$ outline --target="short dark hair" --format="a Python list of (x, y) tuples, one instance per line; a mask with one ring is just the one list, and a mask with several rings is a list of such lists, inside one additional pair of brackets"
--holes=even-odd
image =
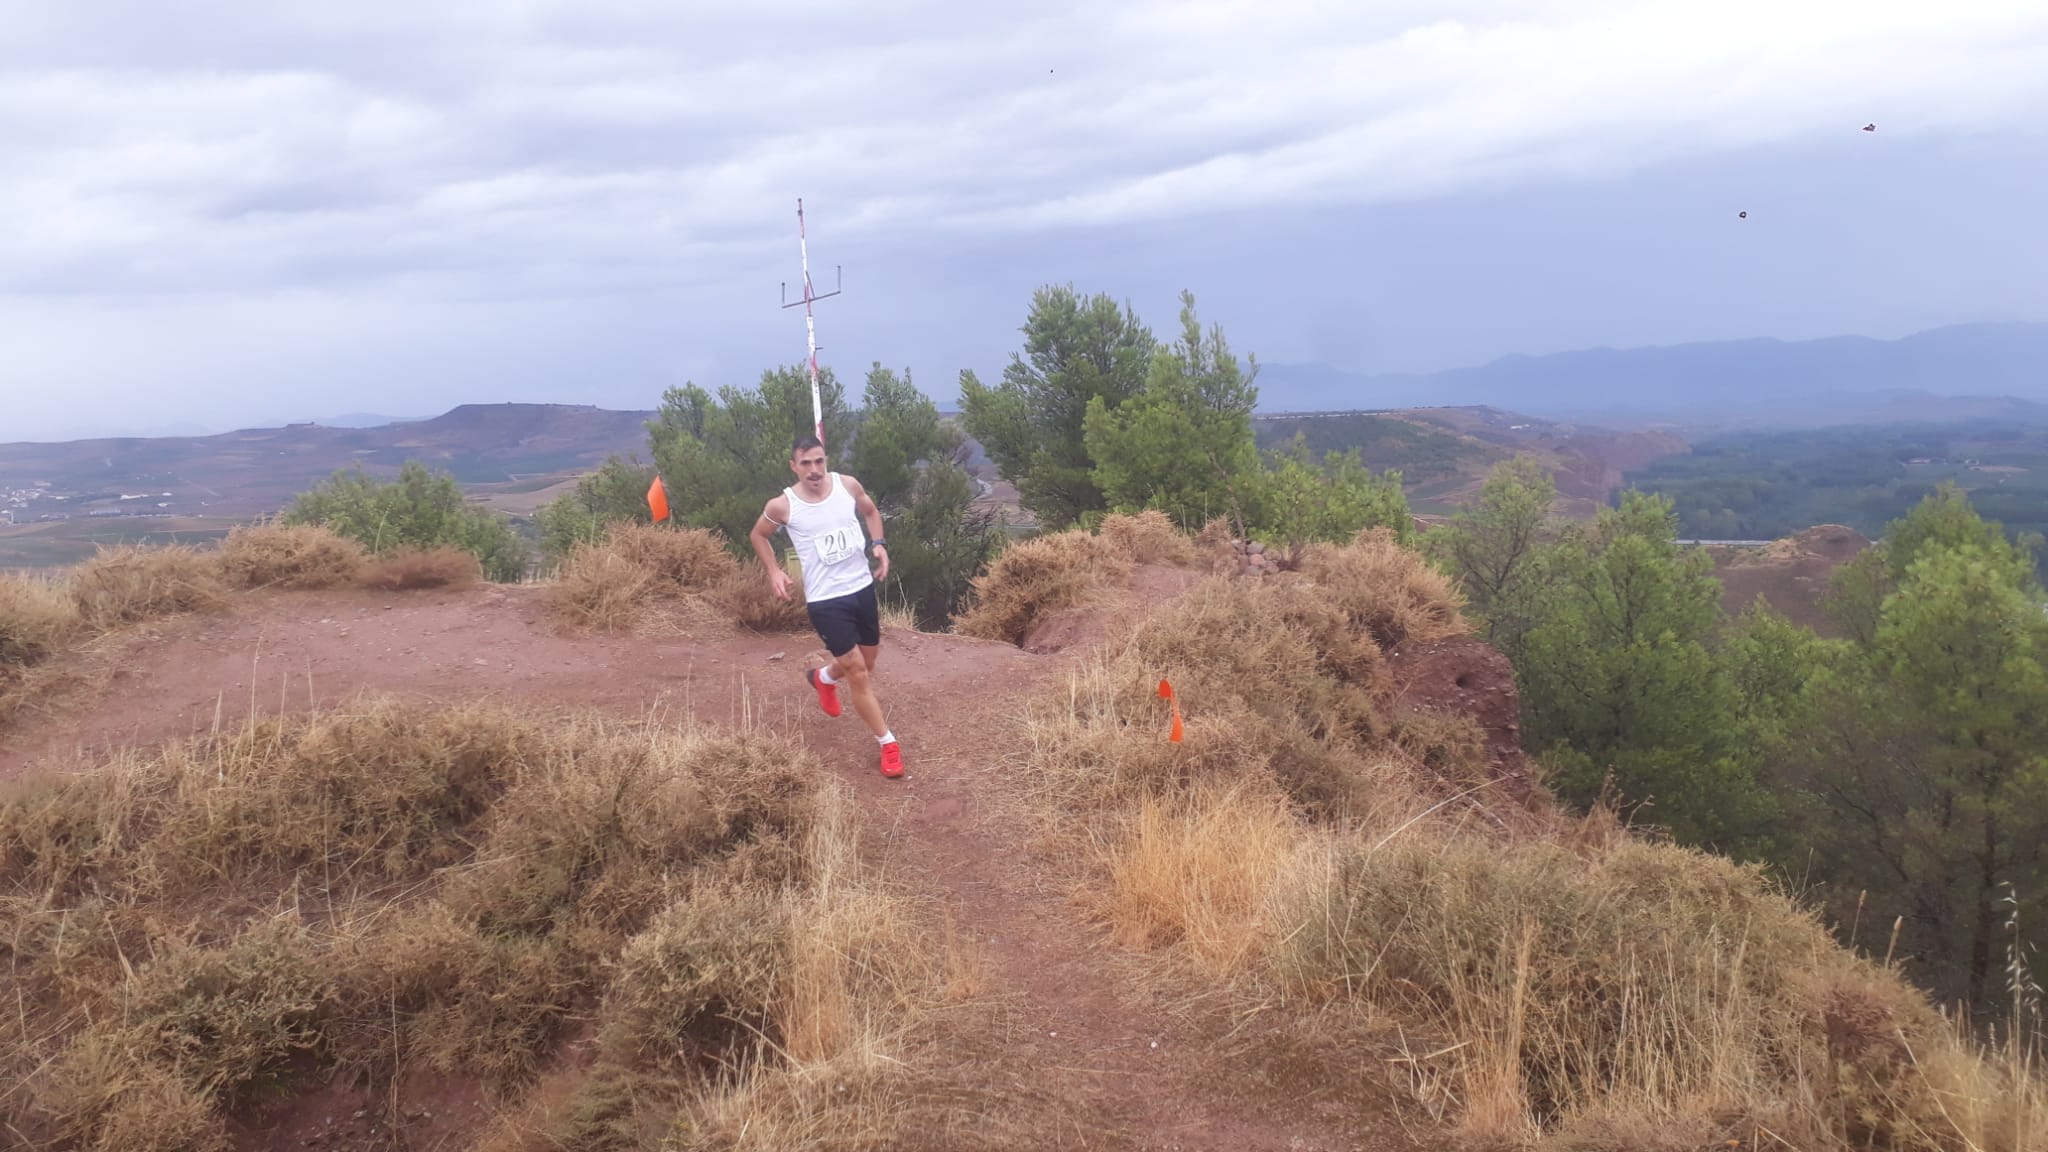
[(823, 444), (821, 439), (814, 434), (804, 434), (794, 441), (791, 451), (792, 458), (811, 448), (822, 448)]

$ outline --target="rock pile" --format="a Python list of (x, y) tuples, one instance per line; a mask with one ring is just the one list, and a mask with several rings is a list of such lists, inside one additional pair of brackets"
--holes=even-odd
[(1276, 559), (1268, 554), (1264, 544), (1249, 540), (1232, 540), (1228, 570), (1231, 574), (1255, 577), (1277, 574), (1281, 569)]

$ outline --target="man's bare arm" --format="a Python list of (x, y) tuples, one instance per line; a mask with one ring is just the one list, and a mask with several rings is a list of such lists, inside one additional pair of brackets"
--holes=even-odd
[(787, 598), (788, 577), (775, 555), (771, 539), (774, 533), (782, 528), (788, 519), (789, 509), (786, 497), (779, 496), (769, 501), (750, 532), (750, 539), (756, 554), (768, 576), (771, 588), (779, 598)]
[[(858, 481), (850, 477), (844, 477), (855, 500), (857, 514), (863, 519), (870, 542), (884, 539), (882, 517), (878, 507)], [(874, 574), (877, 580), (887, 580), (890, 564), (889, 552), (885, 543), (877, 553), (871, 542), (870, 551), (879, 564)]]
[(846, 482), (855, 500), (857, 514), (862, 518), (870, 540), (882, 539), (884, 535), (884, 525), (878, 506), (866, 492), (859, 482), (851, 477), (844, 477)]

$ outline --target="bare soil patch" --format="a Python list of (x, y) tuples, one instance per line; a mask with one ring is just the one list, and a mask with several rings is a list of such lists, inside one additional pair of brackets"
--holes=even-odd
[(1870, 541), (1856, 530), (1840, 525), (1818, 525), (1760, 548), (1710, 548), (1723, 589), (1723, 609), (1733, 617), (1760, 599), (1776, 612), (1823, 635), (1835, 635), (1823, 606), (1834, 570), (1872, 545)]

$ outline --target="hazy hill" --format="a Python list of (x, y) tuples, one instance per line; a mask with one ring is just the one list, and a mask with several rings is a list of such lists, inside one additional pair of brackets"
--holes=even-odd
[(0, 492), (45, 484), (49, 495), (69, 497), (61, 503), (39, 499), (26, 518), (49, 514), (80, 515), (103, 509), (144, 506), (159, 514), (234, 517), (267, 514), (333, 471), (358, 464), (373, 475), (394, 474), (407, 459), (421, 459), (469, 484), (515, 483), (592, 467), (614, 452), (645, 452), (648, 412), (616, 411), (586, 406), (531, 404), (463, 405), (431, 419), (364, 428), (303, 424), (198, 437), (122, 438), (46, 443), (0, 444)]
[(1497, 462), (1518, 454), (1530, 455), (1548, 467), (1555, 479), (1565, 514), (1587, 515), (1622, 485), (1624, 473), (1687, 450), (1686, 441), (1665, 431), (1625, 431), (1552, 421), (1487, 406), (1387, 410), (1370, 412), (1268, 413), (1255, 417), (1254, 426), (1261, 448), (1278, 446), (1298, 434), (1313, 454), (1357, 448), (1364, 463), (1377, 471), (1399, 469), (1412, 506), (1420, 513), (1441, 513), (1461, 503)]
[(1261, 409), (1270, 412), (1431, 404), (1490, 405), (1548, 417), (1589, 420), (1669, 421), (1692, 424), (1837, 423), (1998, 415), (2048, 418), (2048, 323), (1960, 324), (1889, 341), (1850, 336), (1798, 342), (1761, 339), (1626, 349), (1590, 349), (1539, 356), (1511, 355), (1484, 365), (1424, 375), (1365, 375), (1318, 365), (1265, 365), (1260, 372)]

